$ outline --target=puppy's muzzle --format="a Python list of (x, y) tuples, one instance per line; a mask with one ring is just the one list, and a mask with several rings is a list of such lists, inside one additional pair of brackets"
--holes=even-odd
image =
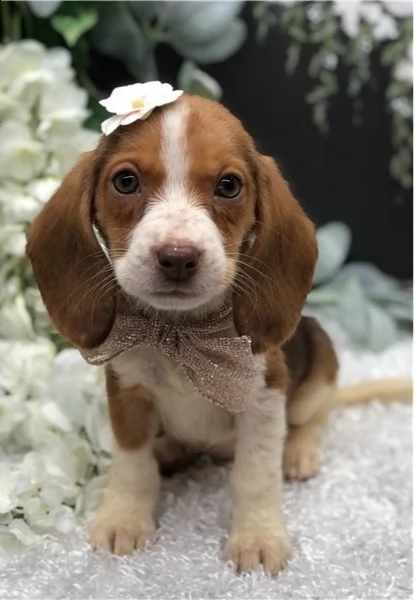
[(189, 245), (164, 245), (156, 251), (156, 260), (158, 269), (168, 281), (179, 282), (187, 281), (196, 273), (198, 266), (201, 253), (195, 246)]

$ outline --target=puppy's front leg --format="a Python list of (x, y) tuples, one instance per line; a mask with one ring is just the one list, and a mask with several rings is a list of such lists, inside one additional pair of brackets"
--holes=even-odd
[(256, 398), (250, 404), (244, 413), (237, 417), (235, 459), (231, 474), (231, 487), (233, 510), (231, 532), (225, 548), (225, 557), (233, 561), (240, 571), (257, 570), (262, 562), (267, 573), (276, 574), (284, 565), (290, 553), (290, 545), (284, 524), (281, 508), (282, 474), (282, 456), (285, 431), (285, 396), (280, 389), (268, 387), (263, 380)]
[(107, 487), (104, 493), (104, 498), (90, 531), (91, 542), (94, 547), (107, 550), (119, 555), (130, 553), (135, 549), (143, 546), (153, 535), (155, 530), (154, 511), (158, 496), (160, 479), (157, 464), (153, 454), (152, 446), (155, 430), (155, 416), (150, 394), (145, 388), (138, 386), (126, 389), (120, 389), (114, 374), (107, 368), (107, 386), (110, 418), (115, 440), (115, 449)]

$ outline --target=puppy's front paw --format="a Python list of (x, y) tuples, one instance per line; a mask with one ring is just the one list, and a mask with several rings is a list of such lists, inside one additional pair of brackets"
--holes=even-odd
[(230, 560), (234, 563), (239, 572), (248, 572), (258, 570), (262, 564), (266, 573), (272, 575), (276, 575), (285, 565), (290, 555), (291, 551), (290, 543), (287, 535), (283, 532), (274, 534), (268, 530), (253, 530), (236, 531), (232, 532), (225, 547), (225, 559)]
[(104, 505), (98, 512), (97, 516), (90, 528), (90, 541), (93, 548), (107, 551), (115, 554), (119, 556), (129, 554), (135, 550), (143, 547), (153, 538), (155, 530), (154, 521), (147, 516), (143, 517), (135, 507), (125, 507), (116, 511), (106, 508)]

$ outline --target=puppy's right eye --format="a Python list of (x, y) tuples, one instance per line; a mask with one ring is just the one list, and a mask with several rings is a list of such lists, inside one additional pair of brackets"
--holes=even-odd
[(117, 192), (121, 194), (133, 194), (138, 192), (140, 188), (140, 185), (138, 177), (134, 172), (128, 170), (124, 170), (117, 173), (114, 177), (112, 181), (114, 187)]

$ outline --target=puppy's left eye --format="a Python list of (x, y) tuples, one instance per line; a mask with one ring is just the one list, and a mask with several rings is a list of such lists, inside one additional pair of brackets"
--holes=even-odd
[(242, 184), (240, 180), (237, 176), (229, 174), (230, 175), (226, 175), (219, 180), (215, 189), (215, 196), (232, 199), (237, 197), (240, 193), (242, 189)]

